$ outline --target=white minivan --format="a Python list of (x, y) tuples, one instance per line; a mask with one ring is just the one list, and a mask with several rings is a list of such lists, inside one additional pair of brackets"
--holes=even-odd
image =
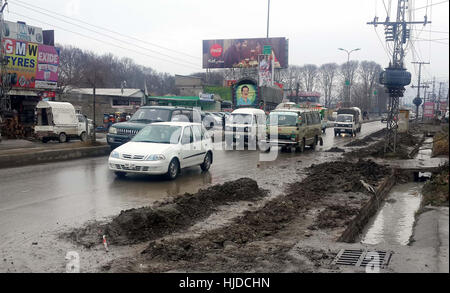
[(267, 118), (266, 114), (263, 110), (252, 108), (243, 108), (235, 110), (226, 120), (225, 135), (225, 140), (228, 147), (231, 143), (243, 143), (247, 145), (252, 145), (256, 146), (260, 142), (266, 139), (266, 122)]
[(37, 122), (34, 129), (35, 130), (35, 134), (42, 142), (46, 143), (51, 140), (56, 140), (62, 143), (66, 143), (70, 138), (80, 139), (84, 142), (87, 141), (88, 137), (93, 129), (93, 122), (85, 117), (84, 115), (76, 114), (74, 106), (70, 103), (54, 102), (41, 101), (36, 105), (37, 118)]

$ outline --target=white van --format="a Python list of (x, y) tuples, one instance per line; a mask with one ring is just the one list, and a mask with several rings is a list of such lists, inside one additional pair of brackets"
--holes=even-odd
[(225, 134), (225, 139), (228, 145), (231, 140), (235, 143), (243, 142), (248, 145), (257, 145), (257, 143), (266, 139), (266, 123), (267, 117), (264, 111), (259, 109), (251, 108), (242, 108), (234, 111), (226, 121)]
[(35, 134), (42, 142), (46, 143), (51, 140), (57, 140), (61, 143), (65, 143), (72, 138), (79, 139), (86, 142), (93, 128), (92, 122), (87, 119), (84, 115), (76, 114), (74, 106), (70, 103), (52, 102), (40, 101), (36, 107), (37, 115), (37, 123), (35, 127)]

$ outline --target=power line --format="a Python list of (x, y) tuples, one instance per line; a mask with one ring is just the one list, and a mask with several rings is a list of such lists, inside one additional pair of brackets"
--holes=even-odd
[(107, 44), (111, 46), (115, 47), (128, 51), (132, 51), (141, 55), (147, 56), (147, 57), (160, 60), (162, 61), (169, 62), (174, 64), (179, 65), (193, 69), (194, 67), (197, 71), (199, 69), (192, 66), (180, 63), (173, 61), (150, 55), (128, 48), (123, 47), (116, 44), (112, 43), (102, 40), (89, 36), (76, 32), (72, 31), (68, 29), (44, 22), (42, 20), (38, 20), (34, 18), (17, 13), (11, 11), (9, 12), (18, 16), (30, 19), (41, 23), (50, 26), (66, 31), (71, 33), (76, 34), (89, 39), (97, 41), (103, 44)]
[(426, 39), (416, 38), (415, 41), (436, 41), (449, 40), (449, 38), (433, 39)]
[[(137, 41), (169, 51), (196, 59), (196, 60), (201, 59), (200, 57), (187, 54), (184, 52), (179, 51), (172, 49), (156, 44), (143, 40), (137, 38), (132, 36), (126, 35), (110, 29), (89, 23), (82, 20), (67, 16), (63, 14), (53, 11), (36, 6), (23, 1), (17, 0), (13, 0), (9, 2), (20, 2), (15, 4), (20, 5), (26, 5), (30, 7), (33, 7), (33, 9), (38, 9), (70, 19), (90, 26), (119, 35), (123, 37)], [(52, 17), (54, 17), (53, 14)]]
[(417, 10), (418, 10), (430, 7), (441, 4), (448, 2), (450, 1), (448, 0), (444, 1), (443, 1), (436, 3), (432, 4), (434, 3), (425, 6), (413, 9), (414, 11)]
[[(72, 22), (67, 21), (63, 19), (59, 18), (47, 13), (33, 10), (35, 12), (52, 17), (53, 18), (65, 23), (81, 28), (97, 34), (102, 36), (107, 37), (113, 40), (121, 42), (125, 42), (124, 41), (112, 36), (104, 34), (104, 33), (93, 30), (89, 28), (84, 27)], [(180, 59), (160, 52), (150, 49), (138, 45), (134, 45), (134, 46), (143, 50), (149, 51), (156, 54), (174, 59), (184, 63), (190, 64), (195, 66), (197, 64), (195, 64), (191, 62)], [(17, 3), (15, 4), (30, 10), (32, 10), (32, 9)]]

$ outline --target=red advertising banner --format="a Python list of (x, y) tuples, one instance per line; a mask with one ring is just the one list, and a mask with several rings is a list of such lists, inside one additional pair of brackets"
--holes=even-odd
[(58, 79), (59, 54), (59, 50), (55, 47), (44, 45), (39, 45), (38, 49), (38, 53), (37, 60), (38, 64), (36, 74), (36, 88), (44, 88), (44, 89), (57, 87)]
[(424, 105), (424, 111), (423, 116), (426, 118), (433, 118), (435, 113), (435, 106), (434, 102), (425, 102)]

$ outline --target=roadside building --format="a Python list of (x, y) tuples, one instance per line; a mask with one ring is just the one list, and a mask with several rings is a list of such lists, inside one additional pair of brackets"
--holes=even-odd
[(180, 96), (199, 96), (204, 90), (203, 88), (204, 86), (202, 78), (198, 77), (191, 76), (175, 75), (175, 84), (177, 91)]
[(60, 54), (59, 49), (54, 46), (54, 30), (44, 30), (39, 27), (31, 26), (21, 21), (16, 22), (2, 21), (2, 32), (1, 41), (2, 49), (0, 56), (3, 61), (0, 65), (0, 71), (3, 79), (0, 85), (0, 116), (3, 122), (0, 126), (0, 130), (5, 138), (19, 138), (28, 137), (33, 134), (35, 119), (35, 108), (38, 102), (43, 99), (53, 99), (56, 95), (58, 79), (59, 59)]
[(147, 105), (172, 106), (176, 106), (194, 108), (201, 108), (202, 111), (215, 112), (221, 111), (221, 103), (219, 98), (212, 94), (200, 94), (197, 96), (165, 96), (157, 97), (151, 96), (147, 97)]
[[(96, 89), (95, 113), (96, 113), (95, 123), (98, 127), (104, 125), (104, 119), (105, 115), (110, 115), (118, 113), (134, 114), (141, 106), (145, 104), (145, 95), (144, 91), (139, 89), (103, 88)], [(76, 110), (83, 114), (88, 116), (89, 119), (93, 119), (94, 109), (93, 104), (94, 106), (93, 88), (72, 88), (64, 90), (64, 93), (57, 97), (56, 101), (67, 102), (73, 104)]]

